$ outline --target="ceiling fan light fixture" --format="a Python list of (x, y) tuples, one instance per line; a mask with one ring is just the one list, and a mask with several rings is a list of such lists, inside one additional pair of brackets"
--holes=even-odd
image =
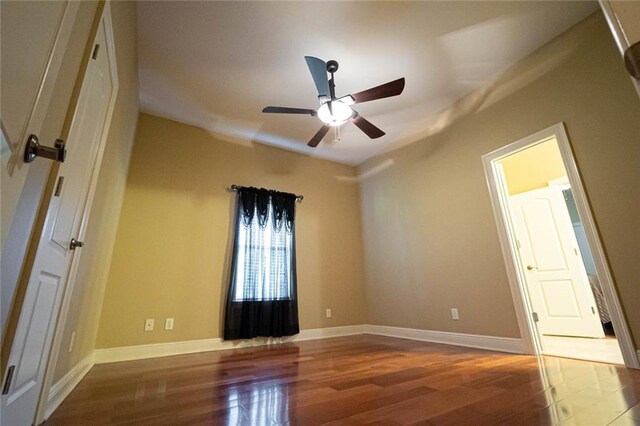
[[(370, 138), (374, 139), (382, 137), (385, 133), (356, 112), (350, 107), (353, 105), (399, 95), (403, 92), (405, 84), (404, 77), (363, 91), (337, 98), (335, 94), (335, 81), (334, 74), (338, 69), (338, 61), (332, 60), (327, 62), (315, 57), (305, 56), (306, 62), (317, 90), (320, 106), (318, 110), (303, 108), (268, 106), (263, 109), (262, 113), (302, 114), (317, 117), (324, 124), (306, 145), (313, 148), (317, 147), (332, 126), (336, 131), (336, 140), (339, 140), (339, 127), (349, 121), (350, 121)], [(332, 74), (330, 80), (328, 73)]]
[[(340, 100), (324, 103), (318, 110), (317, 114), (319, 119), (324, 123), (330, 126), (339, 126), (347, 122), (353, 115), (353, 110), (347, 105)], [(331, 111), (329, 108), (329, 103), (331, 104)]]

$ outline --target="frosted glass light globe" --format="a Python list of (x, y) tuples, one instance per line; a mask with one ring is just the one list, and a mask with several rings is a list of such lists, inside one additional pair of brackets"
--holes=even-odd
[[(350, 107), (339, 100), (331, 101), (324, 104), (318, 109), (318, 117), (321, 121), (330, 126), (338, 126), (344, 123), (352, 117), (353, 111)], [(331, 103), (332, 111), (329, 110), (329, 103)]]

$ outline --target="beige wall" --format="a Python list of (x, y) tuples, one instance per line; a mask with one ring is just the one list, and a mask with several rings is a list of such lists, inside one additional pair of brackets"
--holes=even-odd
[[(355, 168), (257, 144), (240, 145), (222, 141), (204, 130), (153, 116), (141, 114), (100, 323), (97, 348), (220, 337), (221, 333), (221, 316), (226, 282), (227, 249), (231, 219), (235, 197), (224, 189), (231, 184), (266, 187), (304, 195), (304, 202), (298, 205), (296, 227), (299, 308), (301, 329), (306, 329), (365, 323), (366, 318), (362, 253), (361, 218)], [(143, 332), (145, 318), (155, 318), (155, 331)], [(166, 317), (175, 317), (174, 331), (165, 331), (163, 324)], [(327, 320), (324, 309), (333, 308), (333, 318)]]
[[(374, 170), (363, 182), (361, 188), (365, 249), (366, 280), (369, 321), (376, 324), (510, 337), (519, 336), (518, 328), (481, 161), (482, 155), (562, 121), (566, 123), (567, 129), (631, 328), (636, 340), (640, 339), (640, 287), (637, 282), (640, 275), (640, 185), (640, 104), (601, 14), (597, 13), (520, 62), (494, 85), (463, 100), (440, 118), (455, 117), (455, 121), (443, 129), (410, 145), (368, 161), (359, 168), (361, 173)], [(460, 309), (460, 321), (451, 321), (449, 310), (452, 306)]]
[(548, 186), (548, 181), (566, 176), (566, 172), (558, 145), (554, 137), (552, 140), (541, 143), (512, 155), (501, 161), (510, 196), (512, 195), (530, 191)]
[[(138, 116), (138, 89), (136, 35), (136, 10), (134, 2), (110, 2), (111, 7), (118, 72), (119, 87), (115, 107), (104, 154), (93, 206), (85, 238), (86, 245), (82, 249), (78, 273), (66, 322), (60, 351), (54, 374), (54, 384), (81, 360), (94, 350), (101, 308), (125, 187), (127, 172)], [(68, 352), (71, 334), (74, 330), (76, 334), (73, 352)]]

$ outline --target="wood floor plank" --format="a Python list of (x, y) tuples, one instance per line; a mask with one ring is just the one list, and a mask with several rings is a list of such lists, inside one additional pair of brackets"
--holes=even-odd
[(49, 425), (237, 425), (406, 425), (583, 424), (634, 423), (640, 416), (640, 372), (618, 366), (560, 358), (514, 355), (379, 336), (363, 335), (286, 344), (277, 346), (238, 349), (98, 365), (94, 366), (45, 424)]

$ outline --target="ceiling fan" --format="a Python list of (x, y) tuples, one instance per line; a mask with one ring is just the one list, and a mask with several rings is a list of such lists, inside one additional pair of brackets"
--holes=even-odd
[[(359, 115), (351, 106), (355, 104), (400, 95), (405, 87), (405, 79), (401, 78), (357, 93), (336, 98), (335, 93), (335, 81), (334, 74), (338, 69), (338, 62), (334, 60), (326, 62), (318, 58), (310, 56), (304, 56), (317, 89), (320, 106), (317, 110), (310, 109), (268, 106), (263, 109), (262, 113), (275, 113), (298, 114), (317, 116), (324, 124), (308, 143), (309, 147), (316, 147), (331, 127), (337, 127), (349, 121), (353, 123), (372, 139), (378, 138), (386, 134), (383, 131)], [(327, 73), (332, 76), (329, 80)]]

